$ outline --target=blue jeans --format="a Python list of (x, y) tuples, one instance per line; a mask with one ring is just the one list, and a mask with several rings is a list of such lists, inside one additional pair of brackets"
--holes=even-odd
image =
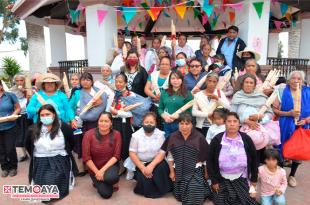
[(262, 196), (261, 199), (261, 204), (264, 205), (273, 205), (273, 201), (275, 205), (286, 205), (286, 200), (284, 194), (283, 194), (279, 196), (278, 195), (266, 196)]
[(165, 138), (167, 138), (174, 132), (178, 130), (178, 124), (177, 122), (174, 122), (170, 123), (163, 123), (163, 130), (165, 133)]

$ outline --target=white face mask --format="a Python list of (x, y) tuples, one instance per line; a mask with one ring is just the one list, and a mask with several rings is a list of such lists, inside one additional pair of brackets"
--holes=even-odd
[(184, 59), (177, 59), (176, 62), (177, 66), (181, 67), (185, 65), (186, 64), (186, 60)]

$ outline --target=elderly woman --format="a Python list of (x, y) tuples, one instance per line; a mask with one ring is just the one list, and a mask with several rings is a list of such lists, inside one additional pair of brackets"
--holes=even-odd
[(155, 65), (156, 67), (158, 63), (158, 57), (157, 52), (159, 49), (161, 45), (161, 39), (158, 37), (157, 37), (152, 40), (152, 47), (147, 50), (145, 58), (145, 68), (148, 73), (151, 73), (154, 69)]
[(27, 134), (26, 146), (27, 150), (31, 157), (31, 161), (29, 167), (29, 183), (42, 186), (45, 185), (56, 185), (59, 191), (59, 199), (63, 198), (69, 194), (69, 187), (73, 187), (74, 183), (74, 175), (77, 171), (75, 162), (72, 156), (71, 152), (74, 145), (74, 138), (72, 130), (70, 126), (60, 121), (53, 105), (47, 104), (41, 107), (38, 111), (37, 123), (30, 127)]
[(158, 198), (171, 191), (172, 187), (171, 179), (169, 177), (169, 168), (168, 163), (164, 159), (164, 155), (160, 153), (160, 149), (165, 140), (164, 132), (156, 128), (156, 114), (151, 112), (144, 114), (142, 127), (136, 132), (132, 135), (129, 150), (129, 154), (130, 158), (127, 159), (124, 166), (130, 170), (134, 171), (134, 177), (137, 182), (134, 192), (138, 194), (143, 195), (148, 198)]
[(24, 147), (25, 143), (26, 135), (28, 128), (31, 124), (31, 120), (27, 119), (26, 107), (29, 99), (32, 96), (26, 96), (31, 93), (26, 91), (25, 84), (26, 76), (22, 74), (16, 74), (13, 79), (14, 86), (12, 87), (10, 91), (16, 95), (18, 99), (21, 109), (21, 117), (17, 119), (18, 130), (18, 134), (16, 143), (16, 147), (20, 148), (20, 150), (22, 154), (21, 159), (20, 157), (19, 162), (22, 162), (28, 159), (28, 156)]
[[(6, 177), (9, 175), (12, 177), (17, 174), (17, 157), (16, 146), (15, 146), (17, 134), (16, 118), (11, 119), (0, 122), (0, 161), (2, 172), (0, 177)], [(0, 80), (0, 102), (1, 106), (0, 113), (0, 118), (19, 114), (21, 110), (20, 107), (19, 102), (15, 94), (8, 92), (4, 91), (2, 80)]]
[(121, 69), (121, 73), (125, 74), (128, 80), (128, 89), (131, 91), (144, 97), (146, 97), (144, 90), (147, 80), (148, 75), (146, 71), (139, 63), (139, 55), (136, 50), (133, 49), (129, 51), (127, 56), (125, 65)]
[(188, 113), (183, 113), (179, 119), (179, 130), (173, 133), (165, 142), (162, 147), (162, 154), (167, 153), (170, 171), (170, 177), (174, 184), (174, 188), (173, 192), (177, 200), (183, 202), (181, 203), (190, 205), (195, 204), (203, 204), (206, 198), (211, 197), (211, 191), (205, 177), (207, 176), (207, 170), (205, 166), (209, 151), (207, 143), (204, 136), (193, 127), (193, 121), (192, 116)]
[(238, 66), (241, 66), (237, 69), (240, 71), (243, 71), (244, 70), (246, 61), (250, 59), (255, 59), (256, 62), (260, 60), (260, 54), (247, 47), (242, 51), (240, 51), (235, 54), (240, 58), (242, 63)]
[(89, 169), (88, 170), (94, 186), (101, 197), (107, 199), (111, 197), (114, 191), (118, 191), (118, 187), (116, 185), (119, 180), (118, 172), (119, 170), (119, 163), (121, 151), (122, 143), (121, 137), (119, 132), (113, 129), (112, 123), (112, 114), (105, 112), (100, 114), (98, 122), (98, 127), (92, 129), (87, 132), (84, 137), (83, 142), (83, 160), (86, 164)]
[(262, 114), (258, 114), (260, 109), (265, 105), (267, 100), (267, 96), (263, 94), (256, 91), (255, 88), (257, 83), (255, 75), (249, 74), (245, 74), (242, 78), (241, 84), (242, 90), (235, 93), (231, 102), (231, 111), (236, 112), (240, 116), (240, 120), (242, 125), (241, 131), (247, 133), (252, 139), (259, 154), (258, 158), (258, 162), (260, 162), (260, 157), (263, 152), (263, 149), (269, 144), (280, 144), (280, 131), (279, 127), (278, 122), (272, 120), (273, 118), (273, 111), (269, 108), (266, 113)]
[(37, 86), (40, 91), (36, 94), (32, 96), (29, 103), (26, 108), (27, 114), (29, 119), (32, 119), (35, 124), (38, 117), (37, 112), (42, 105), (46, 104), (50, 104), (54, 106), (58, 115), (60, 120), (66, 123), (71, 122), (74, 118), (74, 111), (70, 108), (67, 96), (62, 92), (59, 89), (61, 85), (61, 81), (60, 81), (59, 77), (51, 73), (48, 73), (41, 76), (36, 83)]
[[(214, 194), (213, 202), (217, 205), (231, 205), (235, 204), (250, 205), (255, 205), (259, 204), (255, 201), (256, 185), (258, 177), (258, 169), (256, 161), (256, 149), (250, 137), (246, 133), (239, 132), (240, 122), (238, 115), (231, 111), (227, 116), (225, 124), (226, 127), (226, 131), (217, 135), (211, 142), (209, 149), (209, 155), (207, 163), (208, 173), (212, 183), (212, 187)], [(250, 182), (251, 187), (250, 189), (248, 181)]]
[[(197, 58), (194, 58), (190, 60), (189, 65), (189, 73), (184, 76), (184, 80), (187, 88), (190, 92), (191, 91), (193, 90), (193, 94), (194, 94), (200, 91), (200, 89), (204, 89), (205, 86), (200, 87), (195, 87), (200, 80), (206, 75), (207, 75), (207, 72), (204, 71), (201, 60)], [(195, 90), (192, 89), (196, 88), (195, 89)]]
[(213, 63), (213, 59), (210, 55), (210, 53), (212, 49), (211, 50), (211, 45), (207, 43), (207, 44), (202, 45), (202, 53), (203, 55), (198, 59), (200, 59), (202, 63), (202, 67), (206, 70), (207, 67)]
[(192, 113), (196, 118), (196, 128), (198, 128), (205, 137), (211, 124), (210, 123), (209, 119), (212, 115), (213, 114), (213, 110), (209, 108), (210, 105), (215, 104), (217, 105), (215, 106), (222, 106), (227, 109), (230, 109), (230, 104), (223, 91), (220, 90), (216, 88), (219, 78), (218, 74), (214, 72), (212, 72), (207, 75), (206, 80), (206, 89), (199, 92), (194, 95), (194, 104), (192, 109)]
[[(288, 83), (284, 89), (279, 89), (279, 98), (274, 105), (273, 109), (276, 115), (280, 117), (279, 122), (280, 122), (281, 138), (281, 142), (280, 149), (282, 153), (283, 146), (287, 140), (289, 140), (294, 132), (298, 127), (302, 127), (305, 129), (309, 129), (310, 117), (310, 88), (303, 85), (305, 81), (305, 76), (304, 72), (300, 71), (294, 71), (290, 73), (288, 79)], [(291, 187), (297, 186), (297, 182), (295, 178), (295, 174), (300, 163), (299, 161), (293, 161), (290, 174), (289, 173), (289, 178), (288, 182)], [(294, 110), (294, 99), (296, 99), (297, 94), (297, 90), (301, 91), (301, 111)], [(298, 120), (297, 124), (295, 124), (294, 119), (297, 118)], [(300, 87), (298, 90), (298, 85)]]

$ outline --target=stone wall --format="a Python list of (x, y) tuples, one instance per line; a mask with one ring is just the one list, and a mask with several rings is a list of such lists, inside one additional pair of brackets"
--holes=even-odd
[(26, 23), (27, 36), (28, 42), (29, 62), (29, 69), (32, 74), (36, 72), (44, 73), (47, 71), (46, 58), (46, 54), (44, 36), (44, 30), (43, 26), (41, 26), (27, 22)]

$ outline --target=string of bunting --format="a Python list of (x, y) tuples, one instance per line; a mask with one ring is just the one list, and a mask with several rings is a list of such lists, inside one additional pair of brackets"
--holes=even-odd
[[(194, 15), (194, 20), (201, 15), (202, 23), (204, 26), (209, 20), (212, 14), (214, 19), (210, 22), (211, 29), (215, 28), (218, 21), (220, 14), (220, 9), (225, 12), (227, 7), (236, 10), (234, 11), (228, 11), (227, 15), (230, 25), (234, 23), (236, 15), (235, 11), (240, 12), (243, 8), (245, 3), (241, 2), (232, 4), (230, 3), (225, 3), (228, 1), (223, 0), (221, 4), (215, 3), (211, 0), (197, 0), (199, 4), (195, 4), (194, 0), (185, 1), (171, 5), (164, 5), (164, 0), (156, 0), (155, 4), (153, 4), (157, 6), (152, 6), (146, 1), (139, 5), (132, 6), (132, 0), (125, 0), (122, 6), (114, 6), (117, 13), (118, 17), (122, 17), (126, 23), (127, 27), (137, 14), (141, 12), (147, 12), (145, 19), (149, 16), (152, 20), (152, 21), (156, 21), (162, 12), (165, 17), (169, 18), (171, 17), (168, 11), (174, 10), (181, 20), (184, 20), (185, 13), (189, 10), (192, 10)], [(80, 3), (76, 10), (69, 9), (68, 0), (67, 3), (69, 13), (68, 15), (72, 24), (77, 24), (81, 14), (85, 15), (85, 7)], [(291, 15), (292, 14), (288, 13), (289, 7), (288, 5), (283, 3), (279, 3), (278, 0), (272, 0), (272, 4), (276, 3), (280, 4), (280, 13), (288, 19), (292, 26), (296, 26), (296, 20), (292, 19)], [(259, 2), (253, 2), (252, 4), (259, 18), (261, 18), (263, 12), (264, 4), (264, 0)], [(97, 9), (97, 14), (98, 26), (101, 26), (103, 22), (109, 11), (101, 9)], [(273, 21), (277, 29), (280, 29), (283, 24), (283, 21)], [(144, 18), (137, 26), (142, 30)], [(225, 28), (227, 23), (228, 22), (223, 21), (222, 22)]]

